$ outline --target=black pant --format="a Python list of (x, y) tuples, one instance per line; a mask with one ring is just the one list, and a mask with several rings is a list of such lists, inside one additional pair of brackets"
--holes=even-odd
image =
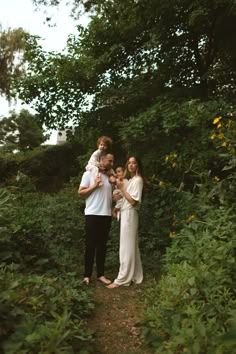
[(111, 225), (111, 217), (109, 216), (85, 215), (85, 230), (86, 234), (85, 247), (85, 266), (84, 277), (91, 277), (92, 274), (94, 259), (96, 255), (96, 262), (97, 276), (98, 278), (104, 275), (104, 271), (106, 251), (106, 246), (108, 238)]

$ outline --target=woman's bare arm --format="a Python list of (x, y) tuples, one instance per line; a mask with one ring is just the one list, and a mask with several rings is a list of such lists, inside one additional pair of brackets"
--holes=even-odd
[(139, 202), (135, 200), (134, 200), (126, 190), (125, 187), (124, 182), (119, 180), (118, 182), (117, 180), (117, 187), (119, 188), (123, 195), (128, 201), (132, 206), (134, 206)]

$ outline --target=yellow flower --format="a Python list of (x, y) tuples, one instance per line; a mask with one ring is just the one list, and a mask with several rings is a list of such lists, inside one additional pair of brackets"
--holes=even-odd
[(214, 140), (216, 136), (216, 134), (214, 132), (210, 137), (211, 140)]
[(173, 238), (175, 234), (175, 232), (170, 232), (169, 235), (170, 238)]
[(169, 160), (169, 156), (168, 155), (165, 157), (165, 161), (168, 161)]
[(227, 145), (226, 141), (225, 143), (224, 141), (221, 145), (221, 146), (226, 147)]
[(225, 136), (223, 135), (225, 134), (221, 133), (219, 135), (218, 133), (218, 138), (221, 139)]
[(194, 219), (195, 217), (195, 215), (190, 215), (188, 219), (188, 221), (190, 221)]
[(173, 157), (176, 158), (177, 156), (176, 152), (175, 154), (174, 152)]
[(214, 176), (213, 179), (217, 182), (221, 179), (217, 176)]
[(176, 166), (177, 165), (175, 161), (173, 164), (172, 162), (172, 166), (173, 168), (176, 167)]
[(222, 125), (220, 122), (217, 126), (217, 130), (218, 129), (223, 126)]
[(213, 124), (217, 124), (220, 120), (222, 117), (220, 116), (216, 118), (215, 118), (213, 122)]

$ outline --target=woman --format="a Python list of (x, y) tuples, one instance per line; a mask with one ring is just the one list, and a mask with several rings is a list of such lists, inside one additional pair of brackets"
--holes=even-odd
[(120, 265), (119, 274), (112, 284), (106, 287), (110, 289), (116, 288), (122, 285), (125, 286), (129, 286), (132, 281), (137, 284), (141, 283), (143, 279), (143, 272), (140, 254), (138, 244), (138, 231), (139, 217), (138, 212), (140, 207), (142, 195), (144, 180), (141, 165), (135, 157), (130, 157), (126, 165), (126, 168), (130, 176), (126, 189), (123, 181), (117, 181), (117, 185), (123, 195), (123, 200), (120, 211), (120, 249), (119, 253), (120, 259)]

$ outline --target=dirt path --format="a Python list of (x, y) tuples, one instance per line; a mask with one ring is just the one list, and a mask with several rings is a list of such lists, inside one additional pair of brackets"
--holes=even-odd
[(142, 348), (142, 341), (139, 334), (139, 328), (137, 324), (141, 319), (141, 312), (143, 308), (142, 293), (144, 285), (133, 285), (129, 287), (121, 287), (114, 289), (107, 289), (104, 285), (97, 281), (90, 285), (94, 290), (94, 296), (96, 307), (93, 316), (88, 321), (88, 325), (95, 333), (96, 338), (94, 354), (147, 354), (149, 353)]

